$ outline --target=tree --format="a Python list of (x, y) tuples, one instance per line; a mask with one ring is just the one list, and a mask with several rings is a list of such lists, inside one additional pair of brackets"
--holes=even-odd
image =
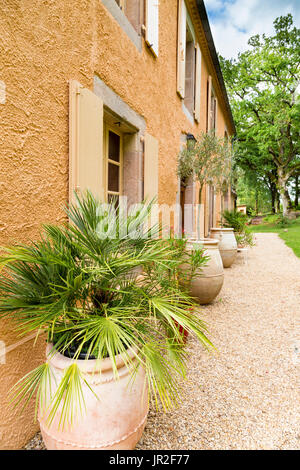
[(268, 37), (264, 35), (251, 37), (248, 43), (250, 47), (246, 52), (240, 53), (237, 60), (220, 58), (222, 69), (229, 93), (234, 116), (237, 126), (237, 137), (236, 152), (242, 166), (247, 166), (254, 171), (258, 171), (261, 176), (267, 178), (275, 199), (275, 187), (282, 199), (284, 216), (289, 211), (288, 185), (289, 179), (295, 175), (300, 169), (300, 100), (299, 96), (300, 78), (300, 30), (293, 25), (293, 16), (289, 14), (278, 18), (274, 21), (275, 35)]
[(272, 205), (271, 193), (269, 188), (265, 180), (257, 175), (257, 173), (250, 171), (245, 172), (239, 168), (238, 177), (235, 185), (238, 195), (238, 204), (246, 204), (249, 211), (250, 209), (257, 215), (260, 213), (269, 213)]
[(195, 141), (188, 141), (186, 146), (180, 152), (178, 158), (178, 168), (177, 173), (184, 185), (191, 176), (199, 183), (199, 194), (198, 217), (198, 235), (200, 238), (200, 204), (203, 188), (205, 184), (212, 184), (216, 189), (222, 193), (226, 191), (230, 185), (233, 154), (231, 142), (226, 138), (218, 138), (213, 131), (206, 133), (203, 132)]
[(297, 172), (292, 179), (291, 184), (291, 189), (294, 199), (294, 205), (296, 209), (298, 205), (299, 207), (300, 186), (300, 170), (298, 174)]

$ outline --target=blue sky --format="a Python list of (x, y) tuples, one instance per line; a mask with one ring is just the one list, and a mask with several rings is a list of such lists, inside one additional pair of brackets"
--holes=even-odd
[(238, 53), (247, 49), (247, 41), (252, 35), (265, 33), (268, 35), (273, 33), (273, 22), (276, 17), (292, 13), (294, 17), (294, 23), (300, 28), (300, 0), (204, 0), (209, 18), (212, 32), (217, 51), (227, 58), (236, 57)]

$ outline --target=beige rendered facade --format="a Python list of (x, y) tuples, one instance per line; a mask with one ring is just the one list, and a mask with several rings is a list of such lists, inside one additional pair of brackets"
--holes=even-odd
[[(27, 242), (38, 237), (42, 223), (60, 223), (66, 219), (62, 207), (72, 197), (74, 189), (79, 191), (87, 187), (108, 201), (112, 195), (127, 195), (129, 203), (141, 201), (145, 196), (157, 196), (160, 204), (172, 205), (180, 202), (181, 189), (176, 172), (178, 152), (189, 134), (197, 135), (214, 127), (218, 136), (234, 135), (234, 126), (203, 3), (198, 0), (132, 0), (55, 0), (50, 2), (33, 0), (0, 1), (0, 199), (0, 245)], [(39, 364), (45, 353), (45, 341), (39, 340), (35, 346), (32, 338), (20, 338), (11, 323), (1, 320), (0, 328), (0, 449), (19, 449), (36, 433), (37, 425), (33, 423), (34, 407), (33, 402), (23, 415), (9, 408), (7, 393), (10, 387), (27, 372)], [(209, 228), (219, 221), (221, 198), (206, 187), (201, 202), (205, 208), (201, 224), (201, 235), (207, 235)], [(196, 186), (192, 183), (185, 190), (185, 202), (198, 204)], [(231, 207), (230, 190), (225, 199), (225, 207)]]

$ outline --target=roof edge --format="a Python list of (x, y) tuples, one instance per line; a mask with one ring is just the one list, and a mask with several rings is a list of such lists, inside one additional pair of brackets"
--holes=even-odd
[(220, 65), (213, 38), (211, 31), (206, 9), (205, 5), (203, 0), (196, 0), (196, 2), (199, 14), (203, 27), (203, 28), (208, 45), (211, 56), (216, 72), (219, 82), (222, 91), (224, 96), (226, 108), (228, 112), (230, 121), (235, 135), (236, 133), (236, 129), (232, 113), (224, 80)]

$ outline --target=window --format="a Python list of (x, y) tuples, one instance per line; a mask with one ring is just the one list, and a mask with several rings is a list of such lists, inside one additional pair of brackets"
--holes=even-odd
[(112, 128), (108, 126), (105, 126), (105, 144), (106, 166), (106, 197), (108, 202), (116, 198), (118, 199), (121, 194), (122, 196), (123, 184), (123, 142), (122, 133), (117, 130)]
[(192, 33), (187, 23), (186, 30), (186, 49), (185, 72), (185, 90), (184, 103), (187, 109), (188, 109), (192, 115), (194, 111), (195, 99), (195, 72), (196, 52), (195, 45)]
[(210, 101), (211, 105), (210, 114), (210, 130), (213, 130), (215, 133), (216, 127), (216, 118), (217, 106), (217, 102), (213, 89), (211, 89), (211, 97)]
[(200, 117), (201, 76), (201, 52), (199, 44), (196, 42), (196, 38), (192, 22), (187, 10), (184, 0), (179, 0), (178, 27), (178, 52), (177, 67), (177, 91), (180, 97), (184, 100), (184, 105), (199, 123)]
[(207, 83), (207, 132), (212, 131), (215, 133), (217, 126), (217, 109), (218, 101), (215, 94), (212, 84), (212, 77), (210, 76)]
[(142, 26), (145, 21), (145, 0), (115, 0), (117, 4), (124, 13), (131, 24), (138, 34), (141, 35), (142, 33)]

